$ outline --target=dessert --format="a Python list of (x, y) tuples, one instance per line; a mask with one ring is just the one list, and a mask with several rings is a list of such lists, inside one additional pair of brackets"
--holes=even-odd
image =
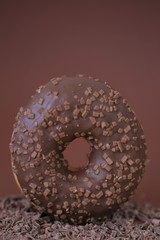
[[(46, 212), (52, 216), (56, 220), (68, 222), (76, 224), (92, 223), (104, 220), (106, 216), (113, 212), (133, 194), (143, 175), (147, 157), (146, 152), (146, 144), (144, 134), (141, 126), (135, 114), (125, 99), (115, 90), (106, 83), (94, 78), (81, 75), (73, 77), (68, 77), (64, 76), (51, 79), (45, 86), (40, 86), (29, 102), (25, 107), (21, 107), (17, 116), (11, 141), (10, 147), (12, 159), (12, 167), (15, 178), (21, 190), (40, 212)], [(81, 136), (86, 139), (91, 149), (88, 158), (88, 164), (82, 169), (75, 169), (68, 165), (68, 161), (64, 159), (63, 152), (71, 141)]]

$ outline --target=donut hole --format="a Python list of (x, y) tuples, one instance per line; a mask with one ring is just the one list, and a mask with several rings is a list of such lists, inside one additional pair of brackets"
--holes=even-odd
[(68, 169), (72, 171), (77, 171), (81, 169), (84, 169), (88, 164), (88, 156), (90, 151), (90, 147), (88, 143), (84, 138), (80, 137), (72, 141), (67, 147), (64, 151), (63, 154), (65, 160), (67, 160), (68, 164)]

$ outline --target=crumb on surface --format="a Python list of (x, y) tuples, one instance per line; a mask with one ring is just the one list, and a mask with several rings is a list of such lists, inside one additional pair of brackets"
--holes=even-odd
[(92, 224), (80, 225), (76, 226), (62, 223), (57, 221), (53, 222), (47, 215), (41, 214), (35, 210), (25, 198), (20, 196), (16, 196), (12, 197), (7, 197), (0, 200), (0, 239), (11, 240), (24, 240), (37, 239), (58, 240), (62, 239), (67, 240), (81, 240), (85, 239), (90, 240), (101, 240), (108, 239), (112, 240), (121, 239), (121, 240), (128, 239), (148, 240), (155, 239), (160, 239), (160, 208), (156, 209), (148, 204), (143, 205), (139, 205), (131, 203), (127, 203), (112, 216), (100, 224)]

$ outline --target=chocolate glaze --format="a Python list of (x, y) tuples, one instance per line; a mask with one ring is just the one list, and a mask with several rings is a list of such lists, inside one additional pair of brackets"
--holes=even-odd
[[(64, 221), (68, 221), (75, 224), (82, 224), (88, 222), (95, 222), (103, 220), (107, 214), (111, 213), (115, 210), (132, 195), (143, 175), (147, 157), (146, 154), (146, 144), (142, 128), (139, 123), (134, 113), (128, 104), (126, 100), (121, 97), (119, 93), (103, 82), (91, 77), (86, 77), (82, 75), (78, 75), (74, 77), (69, 77), (63, 76), (59, 78), (53, 78), (45, 86), (40, 86), (30, 101), (24, 108), (20, 108), (14, 127), (10, 146), (13, 172), (22, 191), (31, 201), (39, 211), (50, 213), (57, 220)], [(90, 145), (90, 151), (87, 167), (73, 171), (68, 168), (68, 163), (63, 156), (63, 152), (67, 145), (77, 137), (84, 137)]]

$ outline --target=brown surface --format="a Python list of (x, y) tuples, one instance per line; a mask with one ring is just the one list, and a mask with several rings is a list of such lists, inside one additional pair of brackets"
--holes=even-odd
[(131, 240), (156, 240), (160, 239), (160, 209), (156, 209), (151, 206), (146, 204), (143, 206), (129, 203), (125, 205), (112, 216), (108, 217), (106, 221), (101, 224), (89, 224), (76, 226), (62, 223), (55, 221), (44, 214), (40, 215), (36, 210), (32, 208), (30, 204), (26, 199), (19, 197), (14, 197), (10, 198), (0, 199), (0, 209), (2, 210), (0, 213), (0, 235), (1, 239), (10, 240), (10, 239), (15, 240), (44, 239), (51, 240), (58, 240), (62, 239), (69, 240), (81, 240), (85, 239), (90, 240), (97, 240), (112, 239), (117, 240), (121, 239), (126, 240), (130, 239)]
[(1, 97), (0, 106), (1, 115), (0, 124), (1, 139), (0, 184), (0, 195), (3, 196), (19, 192), (12, 175), (10, 164), (10, 155), (8, 147), (13, 127), (14, 118), (20, 106), (25, 104), (38, 86), (46, 82), (53, 76), (59, 76), (63, 74), (72, 75), (79, 73), (89, 74), (107, 81), (127, 99), (137, 114), (140, 121), (143, 125), (148, 144), (149, 157), (151, 161), (147, 168), (146, 173), (135, 197), (136, 201), (145, 201), (150, 202), (156, 206), (159, 206), (160, 196), (159, 184), (160, 180), (159, 169), (160, 165), (159, 158), (160, 152), (159, 141), (160, 129), (159, 124), (160, 110), (159, 106), (160, 70), (160, 30), (160, 5), (159, 1), (100, 1), (67, 1), (25, 1), (25, 3), (20, 1), (1, 1), (0, 4), (0, 53), (0, 99)]

